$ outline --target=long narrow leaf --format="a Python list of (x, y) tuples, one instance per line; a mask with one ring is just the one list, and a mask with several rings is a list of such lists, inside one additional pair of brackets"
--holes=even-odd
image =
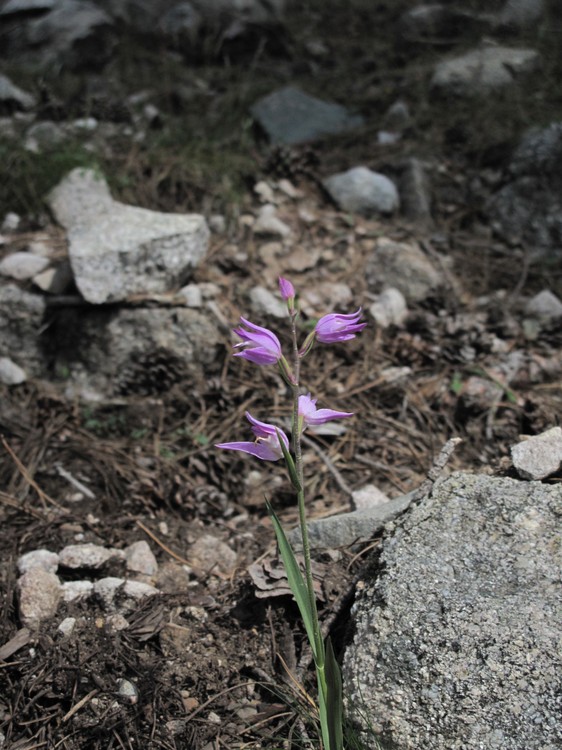
[(326, 710), (328, 726), (329, 740), (329, 750), (343, 750), (343, 690), (342, 686), (341, 669), (335, 657), (330, 637), (327, 637), (325, 647), (325, 675), (327, 691), (326, 702)]
[(303, 576), (292, 549), (277, 516), (268, 501), (266, 500), (267, 509), (272, 521), (276, 535), (280, 552), (286, 571), (289, 584), (297, 604), (306, 629), (308, 639), (312, 649), (315, 662), (318, 655), (314, 636), (313, 615), (310, 609), (308, 590)]

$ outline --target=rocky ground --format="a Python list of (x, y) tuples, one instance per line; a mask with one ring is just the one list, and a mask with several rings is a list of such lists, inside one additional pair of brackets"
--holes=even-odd
[[(263, 500), (267, 496), (288, 526), (296, 524), (294, 498), (281, 468), (213, 449), (213, 443), (244, 438), (244, 411), (282, 422), (290, 415), (285, 390), (272, 370), (232, 359), (230, 330), (241, 314), (286, 336), (278, 309), (277, 276), (288, 276), (300, 293), (304, 332), (319, 315), (363, 307), (368, 326), (354, 342), (316, 347), (304, 362), (303, 381), (323, 405), (356, 413), (343, 429), (310, 436), (305, 464), (309, 514), (319, 519), (375, 502), (373, 486), (391, 500), (419, 487), (447, 439), (461, 437), (448, 468), (513, 475), (509, 451), (522, 434), (535, 435), (559, 423), (562, 412), (561, 258), (556, 236), (555, 172), (543, 150), (512, 159), (526, 129), (560, 121), (559, 61), (552, 53), (561, 30), (549, 5), (531, 26), (486, 21), (479, 13), (502, 10), (473, 2), (465, 17), (445, 10), (429, 24), (404, 15), (414, 3), (344, 8), (310, 2), (258, 38), (208, 51), (186, 64), (171, 55), (160, 91), (148, 72), (157, 54), (132, 47), (98, 74), (70, 70), (52, 79), (25, 72), (18, 82), (36, 98), (3, 125), (0, 147), (7, 169), (0, 190), (4, 220), (0, 250), (3, 264), (17, 252), (49, 247), (50, 268), (63, 269), (68, 257), (68, 226), (45, 196), (73, 166), (93, 167), (107, 178), (113, 199), (152, 210), (204, 214), (212, 230), (205, 256), (197, 261), (186, 286), (98, 302), (73, 285), (52, 291), (37, 282), (38, 267), (26, 277), (4, 268), (4, 284), (23, 292), (46, 294), (46, 332), (27, 362), (27, 378), (9, 369), (0, 402), (0, 748), (238, 748), (315, 747), (314, 715), (288, 671), (314, 691), (303, 632), (283, 578)], [(95, 346), (77, 367), (61, 344), (68, 326), (105, 313), (116, 314), (127, 336), (141, 335), (154, 315), (201, 316), (213, 330), (188, 355), (162, 359), (152, 337), (147, 359), (128, 361), (111, 380)], [(353, 130), (310, 138), (304, 143), (272, 145), (250, 128), (250, 104), (288, 82), (361, 115)], [(375, 571), (381, 531), (318, 553), (316, 567), (321, 619), (343, 653), (355, 588)], [(527, 55), (501, 64), (514, 80), (474, 93), (443, 94), (443, 71), (435, 83), (437, 63), (476, 48), (484, 35), (499, 44), (541, 53), (541, 68)], [(326, 178), (363, 165), (392, 183), (389, 201), (377, 210), (347, 204)], [(141, 117), (124, 123), (107, 120), (76, 94), (78, 83), (94, 93), (106, 81), (105, 100), (112, 105), (147, 87)], [(517, 197), (536, 194), (554, 219), (548, 236), (521, 212), (511, 222), (501, 207), (508, 186)], [(16, 364), (19, 342), (8, 335), (15, 322), (5, 306), (1, 320), (5, 354)], [(92, 136), (68, 136), (69, 122), (95, 114), (100, 123)], [(53, 142), (36, 124), (49, 118), (60, 131)], [(23, 554), (46, 549), (39, 574)], [(72, 118), (52, 117), (64, 94)], [(15, 79), (16, 53), (3, 67)], [(174, 78), (184, 66), (183, 89)], [(116, 345), (113, 356), (130, 356)], [(126, 321), (141, 320), (140, 332)]]

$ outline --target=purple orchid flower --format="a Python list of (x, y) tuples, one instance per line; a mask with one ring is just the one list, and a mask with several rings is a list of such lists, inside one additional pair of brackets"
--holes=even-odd
[(338, 314), (334, 313), (323, 316), (317, 323), (314, 331), (316, 339), (323, 343), (334, 343), (349, 340), (354, 338), (356, 333), (360, 332), (367, 324), (358, 322), (362, 314), (362, 310), (360, 307), (355, 313), (347, 314)]
[(289, 441), (285, 433), (281, 430), (273, 425), (256, 420), (248, 411), (244, 414), (252, 426), (252, 430), (256, 438), (255, 442), (235, 442), (216, 444), (215, 447), (220, 449), (235, 450), (252, 455), (261, 460), (268, 461), (276, 461), (283, 457), (283, 453), (279, 438), (280, 437), (288, 451), (289, 449)]
[(316, 409), (317, 399), (313, 399), (310, 394), (298, 396), (298, 406), (299, 430), (302, 432), (308, 426), (313, 426), (322, 424), (333, 419), (346, 418), (353, 416), (353, 413), (336, 411), (331, 409)]
[(241, 317), (240, 321), (246, 328), (240, 326), (233, 331), (243, 340), (234, 346), (235, 348), (246, 347), (241, 351), (237, 352), (233, 355), (242, 357), (258, 365), (267, 365), (274, 364), (279, 361), (282, 357), (281, 345), (276, 335), (271, 331), (266, 328), (260, 327)]

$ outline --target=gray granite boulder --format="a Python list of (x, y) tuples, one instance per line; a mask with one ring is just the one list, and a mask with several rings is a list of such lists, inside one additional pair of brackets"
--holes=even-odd
[(462, 750), (477, 748), (504, 750), (554, 750), (562, 746), (559, 699), (562, 689), (562, 599), (560, 595), (562, 486), (495, 477), (456, 473), (435, 487), (431, 496), (409, 510), (384, 539), (377, 575), (368, 581), (352, 611), (353, 632), (344, 660), (345, 691), (353, 714), (363, 729), (372, 728), (387, 745), (402, 750)]
[(325, 136), (335, 135), (362, 125), (364, 120), (359, 116), (353, 115), (343, 106), (311, 96), (294, 86), (287, 86), (258, 100), (251, 108), (251, 114), (267, 135), (271, 143), (290, 145), (312, 141)]
[(200, 215), (169, 214), (126, 205), (112, 199), (108, 186), (104, 179), (93, 171), (78, 168), (71, 171), (47, 198), (56, 219), (68, 230), (69, 256), (77, 287), (84, 298), (91, 303), (98, 304), (125, 300), (132, 295), (162, 293), (184, 284), (207, 250), (209, 233), (204, 217)]

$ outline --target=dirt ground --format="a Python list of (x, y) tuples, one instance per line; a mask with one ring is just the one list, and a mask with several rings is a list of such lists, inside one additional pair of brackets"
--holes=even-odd
[[(274, 587), (265, 597), (247, 570), (253, 564), (268, 580), (282, 582), (264, 496), (270, 500), (287, 526), (296, 525), (296, 505), (282, 468), (214, 449), (213, 443), (244, 438), (244, 410), (273, 421), (289, 417), (287, 393), (272, 370), (232, 359), (229, 328), (243, 314), (282, 333), (282, 322), (251, 316), (247, 292), (259, 283), (276, 292), (276, 275), (283, 272), (302, 291), (321, 288), (323, 282), (345, 282), (354, 293), (349, 309), (371, 304), (362, 269), (377, 237), (419, 241), (447, 278), (443, 290), (415, 306), (404, 327), (379, 330), (372, 320), (359, 337), (346, 345), (317, 346), (304, 362), (302, 381), (324, 405), (356, 413), (342, 435), (314, 437), (306, 448), (307, 498), (311, 518), (351, 510), (350, 492), (372, 482), (393, 498), (417, 487), (448, 438), (463, 438), (448, 468), (481, 471), (508, 471), (509, 448), (521, 434), (535, 434), (558, 422), (562, 413), (562, 392), (553, 372), (562, 350), (562, 335), (558, 327), (545, 328), (531, 341), (515, 323), (523, 299), (547, 287), (560, 294), (562, 279), (560, 266), (526, 262), (523, 245), (501, 243), (481, 217), (479, 204), (467, 202), (468, 184), (486, 168), (468, 147), (443, 148), (447, 134), (441, 133), (433, 155), (442, 167), (434, 173), (434, 226), (420, 228), (398, 219), (353, 219), (330, 205), (310, 170), (286, 174), (300, 192), (296, 198), (280, 198), (279, 215), (299, 238), (289, 256), (269, 257), (243, 220), (231, 226), (226, 236), (213, 236), (207, 262), (197, 271), (195, 281), (218, 284), (224, 339), (222, 355), (202, 382), (167, 382), (94, 407), (64, 398), (63, 384), (32, 381), (0, 392), (0, 649), (20, 631), (16, 598), (17, 558), (31, 548), (59, 549), (78, 540), (120, 548), (143, 539), (159, 559), (161, 596), (153, 597), (127, 615), (129, 628), (115, 633), (107, 629), (106, 612), (91, 603), (61, 605), (58, 614), (35, 634), (20, 634), (21, 644), (0, 663), (0, 726), (6, 750), (45, 748), (66, 750), (270, 748), (316, 747), (313, 720), (307, 697), (287, 674), (293, 671), (314, 694), (304, 636), (291, 598)], [(376, 565), (377, 538), (366, 544), (317, 556), (320, 614), (342, 652), (355, 585)], [(464, 386), (473, 374), (497, 385), (498, 339), (511, 351), (522, 351), (521, 368), (490, 402), (467, 394)], [(221, 568), (220, 556), (209, 568), (189, 556), (194, 543), (205, 534), (223, 542), (236, 553), (236, 564)], [(355, 159), (353, 139), (342, 138), (316, 146), (314, 154), (326, 169)], [(280, 175), (260, 157), (255, 176), (275, 181)], [(86, 485), (94, 497), (80, 497), (58, 467)], [(56, 627), (66, 615), (78, 620), (72, 634), (62, 637)], [(250, 188), (243, 209), (250, 216), (260, 205)], [(388, 368), (410, 368), (409, 376), (393, 380), (384, 374)], [(393, 146), (392, 158), (407, 154), (412, 142)], [(121, 679), (135, 684), (135, 695), (124, 694)], [(305, 205), (315, 218), (307, 223), (298, 212)], [(404, 61), (395, 78), (414, 74)], [(324, 313), (333, 311), (327, 297)]]

